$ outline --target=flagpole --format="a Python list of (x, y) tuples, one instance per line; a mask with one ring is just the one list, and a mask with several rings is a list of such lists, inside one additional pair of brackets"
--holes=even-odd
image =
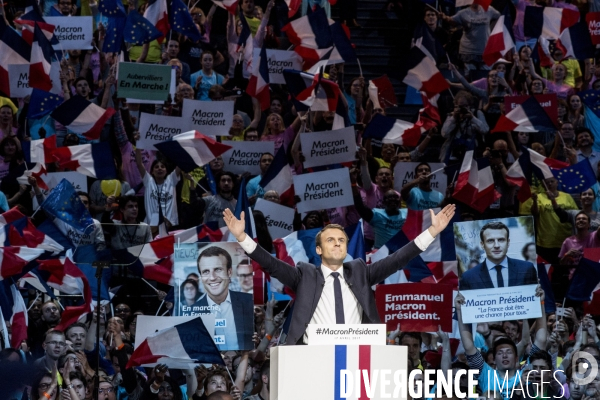
[(33, 306), (38, 299), (40, 295), (40, 292), (37, 292), (37, 294), (31, 305), (27, 308), (27, 311), (29, 311)]
[(456, 177), (458, 173), (458, 171), (455, 171), (455, 173), (452, 180), (450, 184), (451, 186), (455, 181)]
[(360, 76), (361, 77), (363, 77), (363, 74), (361, 64), (359, 59), (357, 57), (357, 63), (359, 68)]
[(446, 167), (441, 167), (443, 168), (440, 168), (432, 172), (425, 177), (429, 177), (438, 172), (444, 169)]
[(437, 0), (436, 1), (436, 8), (435, 8), (430, 5), (426, 3), (425, 4), (425, 5), (438, 14), (440, 13), (437, 9)]
[(147, 279), (141, 278), (145, 283), (158, 293), (158, 289), (157, 289), (146, 280)]
[(165, 302), (165, 300), (163, 299), (159, 306), (159, 307), (155, 315), (155, 316), (159, 316), (158, 315), (162, 307)]

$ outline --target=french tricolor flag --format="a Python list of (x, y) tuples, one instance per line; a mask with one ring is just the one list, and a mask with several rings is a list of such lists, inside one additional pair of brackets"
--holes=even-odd
[(230, 13), (235, 16), (236, 14), (238, 4), (238, 0), (221, 0), (223, 1), (217, 0), (213, 0), (213, 3), (219, 7), (220, 7), (226, 10)]
[(23, 216), (22, 218), (12, 223), (2, 226), (0, 224), (0, 241), (6, 245), (24, 247), (40, 250), (45, 250), (57, 254), (63, 251), (64, 247), (47, 235), (35, 227), (32, 221), (27, 217)]
[(550, 49), (550, 42), (546, 39), (540, 36), (536, 45), (538, 57), (540, 61), (540, 67), (552, 67), (554, 64), (554, 60), (552, 57)]
[(126, 259), (131, 259), (133, 263), (129, 265), (130, 270), (135, 274), (142, 277), (173, 286), (173, 270), (174, 236), (168, 236), (154, 240), (149, 243), (128, 248), (118, 252)]
[(474, 151), (469, 149), (465, 154), (456, 183), (452, 197), (468, 205), (475, 199), (478, 192), (478, 177), (477, 173), (471, 173), (471, 171), (477, 171), (477, 164), (473, 157)]
[(27, 339), (28, 317), (27, 308), (22, 296), (15, 285), (11, 285), (11, 294), (13, 303), (12, 312), (12, 316), (10, 317), (11, 327), (11, 341), (10, 343), (12, 348), (16, 349), (20, 348), (22, 342)]
[(317, 51), (321, 49), (330, 49), (334, 44), (333, 38), (326, 13), (322, 8), (317, 6), (316, 10), (300, 18), (294, 20), (285, 25), (282, 29), (288, 37), (291, 43), (295, 45), (294, 50), (305, 59), (318, 61), (323, 54)]
[(20, 184), (29, 185), (28, 178), (33, 177), (36, 181), (37, 185), (44, 190), (50, 190), (47, 184), (41, 176), (47, 176), (47, 171), (43, 164), (39, 163), (32, 168), (25, 171), (23, 175), (17, 178), (17, 180)]
[(526, 6), (524, 20), (525, 37), (543, 37), (547, 39), (558, 39), (564, 30), (574, 25), (579, 21), (580, 15), (579, 11), (563, 8)]
[(51, 114), (52, 118), (60, 123), (73, 132), (83, 135), (90, 140), (95, 140), (99, 139), (103, 127), (106, 122), (116, 111), (112, 108), (105, 109), (89, 101), (81, 96), (75, 95), (54, 110)]
[(212, 160), (232, 148), (231, 146), (220, 143), (215, 140), (196, 131), (190, 131), (173, 136), (172, 140), (155, 144), (155, 147), (166, 157), (174, 163), (185, 172), (190, 172), (196, 168), (207, 164)]
[(281, 204), (293, 206), (294, 202), (294, 190), (291, 170), (288, 164), (284, 149), (281, 147), (276, 154), (270, 166), (263, 176), (259, 184), (265, 191), (274, 190), (279, 194), (280, 198)]
[(31, 50), (31, 46), (14, 30), (5, 23), (4, 18), (0, 18), (0, 91), (10, 97), (10, 88), (8, 72), (8, 65), (18, 65), (29, 64)]
[(147, 3), (147, 7), (145, 11), (143, 16), (149, 21), (161, 32), (163, 36), (161, 38), (157, 39), (160, 44), (163, 41), (170, 28), (168, 16), (167, 0), (149, 0)]
[(418, 122), (414, 124), (401, 120), (381, 115), (382, 114), (375, 114), (365, 129), (363, 136), (365, 138), (375, 138), (380, 140), (384, 143), (390, 143), (408, 146), (417, 146), (422, 134), (437, 124), (425, 117), (420, 116)]
[(507, 114), (501, 116), (492, 132), (515, 131), (522, 132), (555, 131), (556, 127), (544, 109), (534, 97), (530, 96), (525, 102), (518, 106)]
[(29, 86), (46, 91), (50, 91), (53, 87), (50, 75), (50, 71), (52, 63), (52, 58), (54, 55), (54, 51), (50, 42), (43, 33), (38, 23), (35, 23), (33, 39), (31, 50), (29, 74)]
[(453, 197), (480, 212), (484, 211), (495, 201), (502, 195), (495, 190), (495, 186), (490, 164), (487, 158), (473, 160), (473, 151), (469, 151), (465, 156), (457, 181), (457, 185)]
[(402, 81), (406, 84), (413, 87), (418, 90), (425, 93), (428, 99), (440, 93), (449, 88), (449, 84), (436, 66), (434, 61), (425, 54), (422, 50), (417, 47), (412, 47), (409, 54)]
[(595, 46), (592, 42), (588, 28), (584, 21), (580, 21), (562, 32), (556, 44), (558, 46), (562, 47), (564, 56), (563, 59), (572, 58), (580, 60), (594, 58)]
[(483, 59), (489, 67), (492, 65), (498, 60), (515, 47), (512, 31), (512, 22), (506, 9), (504, 14), (499, 17), (489, 38), (483, 53)]
[[(449, 261), (456, 260), (455, 249), (452, 242), (453, 238), (452, 223), (450, 223), (446, 229), (439, 234), (425, 252), (421, 253), (423, 260), (428, 262), (441, 261)], [(408, 239), (412, 241), (425, 230), (431, 226), (431, 215), (429, 210), (416, 210), (408, 209), (407, 217), (402, 229)], [(437, 214), (442, 209), (436, 208), (432, 211)]]
[(23, 272), (25, 266), (37, 258), (46, 251), (43, 249), (13, 246), (9, 247), (0, 247), (0, 281), (19, 274)]
[(506, 180), (520, 187), (518, 194), (518, 198), (522, 203), (532, 196), (530, 186), (534, 173), (540, 179), (546, 179), (555, 177), (550, 168), (557, 169), (567, 168), (569, 164), (554, 159), (548, 158), (530, 149), (528, 149), (521, 154), (519, 158), (508, 170), (506, 176)]
[(28, 141), (23, 141), (22, 146), (22, 150), (24, 154), (25, 161), (32, 163), (49, 163), (56, 162), (52, 154), (56, 148), (56, 134), (47, 138)]
[(186, 230), (180, 231), (174, 234), (175, 240), (179, 243), (213, 242), (218, 242), (225, 241), (229, 234), (229, 230), (225, 227), (219, 228), (218, 223), (219, 222), (213, 221)]
[(102, 142), (104, 143), (78, 145), (78, 146), (59, 147), (53, 151), (53, 158), (58, 162), (60, 167), (79, 172), (89, 177), (100, 179), (114, 179), (116, 175), (114, 163), (112, 162), (113, 158), (109, 142)]
[(261, 106), (261, 110), (264, 111), (270, 107), (269, 78), (269, 71), (267, 54), (266, 50), (266, 46), (263, 46), (258, 57), (258, 59), (253, 61), (253, 70), (247, 88), (248, 95), (257, 99)]
[(314, 75), (306, 72), (291, 70), (283, 70), (285, 80), (289, 90), (295, 101), (296, 106), (299, 111), (305, 111), (309, 108), (313, 111), (336, 111), (339, 94), (339, 88), (337, 84), (331, 81), (322, 78), (320, 73)]
[(127, 368), (160, 362), (164, 362), (168, 359), (176, 359), (179, 361), (183, 361), (224, 365), (224, 362), (214, 341), (211, 335), (206, 328), (200, 316), (187, 322), (181, 323), (165, 329), (160, 330), (150, 335), (137, 347), (127, 363)]

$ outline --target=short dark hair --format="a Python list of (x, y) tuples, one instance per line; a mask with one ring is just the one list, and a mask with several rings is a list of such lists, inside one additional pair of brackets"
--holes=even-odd
[(74, 328), (79, 327), (84, 329), (86, 332), (86, 334), (88, 329), (87, 326), (82, 322), (75, 322), (67, 327), (64, 332), (66, 337), (68, 333), (72, 328)]
[(199, 269), (199, 263), (202, 257), (217, 257), (221, 256), (225, 257), (227, 264), (227, 270), (232, 269), (232, 260), (231, 256), (229, 252), (222, 248), (217, 246), (211, 246), (202, 251), (198, 257), (197, 261), (198, 271), (201, 273)]
[(79, 196), (85, 196), (87, 199), (89, 204), (90, 202), (91, 204), (91, 199), (89, 194), (86, 192), (82, 191), (78, 191), (75, 193)]
[(506, 230), (507, 234), (507, 239), (509, 239), (510, 232), (508, 227), (503, 223), (501, 222), (496, 221), (487, 223), (481, 228), (480, 233), (480, 239), (482, 243), (484, 240), (483, 235), (484, 231), (489, 229), (494, 230), (502, 230), (502, 229)]
[(584, 133), (588, 133), (593, 141), (595, 140), (593, 133), (588, 128), (584, 127), (581, 127), (576, 130), (575, 138), (577, 142), (577, 140), (580, 134)]
[(493, 345), (492, 350), (494, 357), (496, 356), (498, 349), (501, 345), (510, 345), (515, 353), (515, 357), (518, 357), (518, 353), (516, 345), (513, 340), (507, 337), (503, 336), (494, 341)]
[(270, 152), (266, 152), (262, 154), (260, 158), (261, 161), (262, 159), (265, 155), (268, 155), (274, 158), (273, 154), (270, 153)]
[(139, 205), (137, 196), (133, 195), (123, 195), (125, 196), (120, 196), (117, 201), (119, 209), (125, 209), (126, 205), (130, 202), (134, 202)]
[(542, 360), (546, 362), (547, 366), (549, 369), (553, 369), (553, 365), (551, 355), (545, 351), (537, 351), (535, 352), (529, 356), (529, 363), (530, 363), (536, 360)]
[(575, 218), (576, 220), (578, 216), (582, 214), (586, 216), (589, 224), (591, 221), (590, 216), (586, 213), (584, 211), (580, 211), (575, 215)]
[(318, 232), (315, 238), (315, 242), (316, 246), (321, 246), (321, 236), (322, 232), (328, 229), (336, 229), (341, 230), (344, 234), (346, 238), (346, 242), (347, 241), (349, 240), (347, 235), (344, 229), (344, 227), (338, 224), (329, 224), (326, 226)]
[(215, 176), (216, 188), (218, 193), (220, 193), (220, 182), (222, 177), (225, 176), (229, 176), (234, 184), (236, 180), (236, 176), (231, 172), (227, 171), (221, 171)]
[(421, 333), (413, 332), (404, 332), (400, 335), (399, 339), (399, 343), (402, 344), (402, 340), (406, 337), (412, 338), (418, 340), (420, 346), (422, 343), (422, 338), (420, 334)]
[(431, 165), (430, 167), (429, 163), (425, 162), (420, 162), (420, 164), (419, 162), (415, 168), (415, 173), (416, 173), (420, 166), (425, 165), (430, 169), (431, 172)]

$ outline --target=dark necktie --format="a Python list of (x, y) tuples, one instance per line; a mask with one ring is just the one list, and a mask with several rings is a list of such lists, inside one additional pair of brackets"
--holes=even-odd
[(345, 322), (344, 313), (343, 300), (340, 279), (339, 280), (340, 273), (336, 272), (332, 272), (331, 274), (334, 278), (334, 292), (335, 306), (336, 324), (344, 324)]
[(497, 286), (498, 288), (506, 286), (504, 284), (504, 282), (502, 272), (502, 265), (496, 265), (495, 268), (497, 272)]

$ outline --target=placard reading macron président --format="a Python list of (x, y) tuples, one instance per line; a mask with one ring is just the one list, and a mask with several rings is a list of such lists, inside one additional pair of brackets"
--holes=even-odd
[(537, 284), (497, 288), (466, 290), (459, 292), (465, 297), (465, 304), (461, 306), (463, 321), (465, 323), (491, 322), (535, 318), (540, 317), (542, 312), (541, 307), (540, 298), (535, 295)]
[(182, 128), (185, 128), (185, 131), (194, 130), (206, 135), (223, 136), (228, 136), (233, 118), (234, 101), (204, 101), (184, 99), (182, 113)]
[(297, 210), (301, 213), (316, 210), (327, 209), (352, 205), (354, 204), (348, 167), (331, 170), (293, 176), (294, 188), (296, 195), (300, 197), (300, 201), (297, 205)]
[[(284, 69), (302, 70), (302, 57), (294, 51), (267, 49), (266, 54), (267, 52), (269, 75), (269, 80), (271, 84), (286, 84), (283, 74)], [(261, 48), (254, 48), (253, 53), (253, 60), (251, 65), (250, 63), (250, 70), (257, 61), (260, 55)]]
[(300, 137), (302, 148), (302, 153), (305, 159), (303, 164), (305, 168), (355, 161), (356, 156), (356, 143), (354, 127), (347, 127), (338, 130), (323, 132), (316, 132), (302, 133)]
[(181, 117), (165, 116), (146, 113), (141, 113), (139, 126), (140, 138), (137, 142), (137, 147), (141, 149), (155, 150), (154, 144), (170, 140), (173, 136), (185, 132), (180, 128)]
[[(406, 184), (416, 179), (415, 168), (421, 163), (415, 162), (398, 162), (394, 169), (394, 189), (398, 191)], [(438, 170), (446, 166), (444, 163), (428, 163), (432, 171), (437, 171), (431, 177), (430, 184), (432, 189), (445, 194), (447, 186), (447, 177), (443, 170)]]
[(60, 43), (53, 45), (53, 48), (60, 51), (65, 50), (81, 50), (92, 49), (93, 29), (92, 16), (46, 17), (44, 17), (45, 22), (55, 26), (54, 34)]
[(11, 97), (18, 98), (22, 98), (27, 96), (31, 94), (33, 89), (29, 85), (29, 64), (9, 64), (8, 67), (8, 72), (10, 93)]
[(224, 170), (239, 174), (246, 172), (248, 172), (253, 175), (257, 175), (261, 173), (260, 167), (259, 165), (262, 154), (267, 153), (274, 154), (274, 142), (260, 142), (238, 141), (224, 141), (221, 143), (231, 146), (232, 148), (221, 155), (224, 163)]
[(171, 66), (165, 65), (148, 64), (121, 62), (119, 63), (118, 86), (118, 96), (123, 98), (149, 100), (167, 100), (170, 88), (171, 78)]
[(264, 214), (268, 229), (272, 239), (277, 239), (285, 237), (293, 232), (293, 222), (295, 210), (291, 208), (259, 198), (258, 198), (255, 205), (255, 210), (260, 211)]

